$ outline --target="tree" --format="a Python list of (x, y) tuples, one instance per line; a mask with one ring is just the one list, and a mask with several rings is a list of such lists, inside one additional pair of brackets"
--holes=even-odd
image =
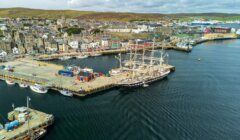
[(97, 28), (93, 29), (89, 32), (94, 35), (95, 35), (103, 33), (103, 31)]
[(85, 28), (78, 28), (72, 27), (74, 28), (69, 28), (65, 31), (69, 34), (67, 35), (77, 34), (81, 34), (84, 29)]

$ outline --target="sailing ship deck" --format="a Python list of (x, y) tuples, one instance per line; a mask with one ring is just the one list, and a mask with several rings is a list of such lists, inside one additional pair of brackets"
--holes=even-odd
[[(24, 139), (24, 137), (26, 137), (29, 130), (33, 131), (37, 131), (41, 129), (44, 129), (53, 123), (53, 116), (36, 110), (30, 109), (29, 108), (30, 114), (28, 115), (32, 118), (29, 121), (29, 126), (28, 123), (25, 123), (12, 131), (0, 130), (0, 140), (11, 140), (15, 139), (20, 140)], [(11, 111), (10, 113), (12, 113)]]
[[(32, 60), (28, 58), (24, 58), (22, 59), (18, 59), (14, 61), (9, 62), (1, 63), (1, 65), (10, 66), (14, 67), (14, 72), (9, 72), (4, 70), (0, 70), (0, 79), (5, 80), (11, 80), (15, 82), (16, 83), (23, 83), (29, 85), (39, 84), (43, 86), (46, 86), (51, 89), (58, 90), (67, 90), (73, 92), (75, 95), (80, 96), (85, 96), (91, 94), (108, 89), (115, 87), (116, 87), (118, 82), (126, 78), (126, 73), (116, 76), (107, 77), (107, 76), (96, 77), (95, 79), (88, 82), (84, 82), (77, 80), (77, 77), (67, 77), (61, 76), (57, 74), (59, 70), (63, 69), (63, 66), (49, 63)], [(175, 70), (175, 67), (170, 65), (164, 64), (166, 65), (162, 65), (167, 69)]]

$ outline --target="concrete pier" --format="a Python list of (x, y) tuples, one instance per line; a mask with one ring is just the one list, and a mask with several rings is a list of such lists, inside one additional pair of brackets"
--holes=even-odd
[[(88, 95), (109, 89), (117, 86), (117, 83), (122, 80), (126, 78), (126, 74), (122, 74), (117, 76), (113, 76), (109, 77), (105, 76), (97, 77), (94, 79), (88, 82), (84, 82), (77, 80), (77, 77), (65, 77), (57, 74), (59, 70), (63, 69), (63, 66), (49, 63), (42, 62), (25, 58), (23, 59), (19, 59), (14, 61), (2, 63), (0, 65), (10, 66), (14, 68), (14, 72), (10, 72), (5, 70), (0, 70), (0, 79), (5, 80), (10, 80), (15, 82), (16, 83), (23, 83), (28, 85), (32, 85), (37, 84), (48, 87), (49, 89), (58, 90), (66, 90), (70, 91), (74, 93), (74, 95), (80, 96), (84, 96)], [(174, 66), (169, 65), (165, 64), (164, 67), (172, 71), (176, 70)]]

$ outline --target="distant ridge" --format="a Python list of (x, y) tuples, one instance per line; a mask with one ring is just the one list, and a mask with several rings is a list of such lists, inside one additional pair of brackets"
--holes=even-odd
[(188, 13), (166, 14), (144, 13), (128, 13), (120, 12), (122, 13), (112, 12), (100, 12), (88, 11), (66, 10), (51, 10), (35, 9), (16, 7), (18, 8), (0, 8), (0, 17), (8, 17), (12, 18), (23, 17), (28, 17), (33, 18), (31, 17), (50, 18), (60, 18), (63, 16), (67, 18), (89, 19), (93, 19), (103, 21), (154, 21), (164, 19), (176, 19), (185, 20), (197, 18), (211, 19), (222, 20), (222, 21), (227, 20), (236, 20), (240, 19), (240, 14), (218, 13)]

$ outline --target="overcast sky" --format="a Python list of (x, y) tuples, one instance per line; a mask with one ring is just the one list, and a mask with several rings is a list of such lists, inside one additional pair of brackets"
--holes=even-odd
[(19, 7), (35, 8), (42, 9), (69, 9), (89, 11), (106, 11), (125, 12), (129, 12), (152, 13), (193, 13), (210, 12), (233, 13), (240, 13), (240, 0), (0, 0), (0, 8)]

